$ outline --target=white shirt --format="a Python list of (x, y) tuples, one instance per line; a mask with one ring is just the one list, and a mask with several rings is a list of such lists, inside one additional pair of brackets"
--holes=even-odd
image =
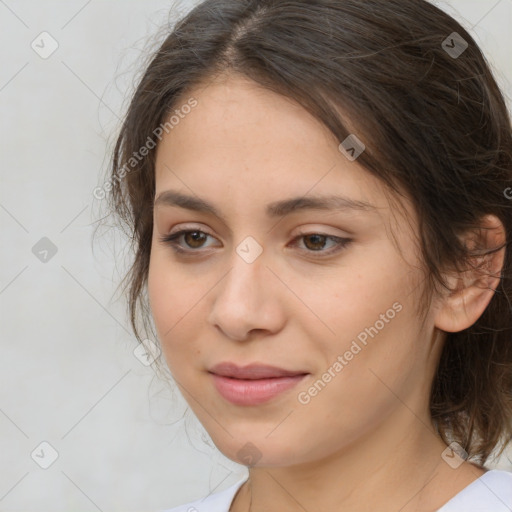
[[(437, 512), (512, 512), (512, 472), (500, 470), (489, 470), (465, 488), (440, 508)], [(224, 490), (210, 495), (202, 499), (170, 509), (164, 510), (159, 512), (228, 512), (236, 493), (248, 477), (247, 477)]]

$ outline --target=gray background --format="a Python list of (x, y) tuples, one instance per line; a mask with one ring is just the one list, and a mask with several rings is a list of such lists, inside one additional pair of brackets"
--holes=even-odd
[[(55, 2), (0, 0), (1, 67), (0, 72), (1, 173), (0, 224), (3, 236), (0, 270), (0, 323), (2, 327), (0, 369), (0, 511), (136, 511), (164, 509), (228, 487), (246, 474), (246, 468), (230, 461), (217, 451), (206, 433), (185, 406), (185, 402), (133, 354), (137, 344), (129, 328), (124, 302), (114, 291), (130, 258), (124, 239), (107, 232), (92, 245), (93, 224), (104, 207), (91, 193), (102, 181), (119, 124), (147, 52), (162, 39), (154, 36), (173, 12), (179, 15), (198, 2), (103, 0)], [(512, 46), (512, 0), (456, 0), (438, 3), (470, 29), (492, 64), (497, 77), (512, 106), (512, 60), (507, 56)], [(30, 45), (45, 30), (59, 46), (49, 58), (42, 58)], [(512, 450), (490, 466), (512, 469)], [(39, 466), (51, 463), (52, 450), (39, 443), (48, 442), (59, 456), (46, 470)], [(48, 51), (52, 42), (48, 37), (40, 51)], [(43, 237), (47, 237), (58, 252), (53, 253)]]

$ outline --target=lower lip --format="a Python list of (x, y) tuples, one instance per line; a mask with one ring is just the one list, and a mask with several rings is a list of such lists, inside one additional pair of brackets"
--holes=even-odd
[(243, 405), (248, 406), (261, 404), (270, 400), (281, 393), (294, 387), (305, 378), (307, 374), (294, 376), (251, 380), (246, 380), (230, 378), (212, 374), (215, 386), (219, 393), (227, 400), (236, 405)]

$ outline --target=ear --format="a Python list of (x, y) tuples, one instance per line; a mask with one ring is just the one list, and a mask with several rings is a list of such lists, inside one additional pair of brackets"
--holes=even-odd
[(491, 300), (500, 282), (500, 277), (504, 263), (506, 235), (504, 227), (500, 220), (494, 215), (487, 215), (481, 220), (479, 229), (466, 233), (462, 238), (464, 244), (470, 249), (479, 248), (478, 252), (482, 253), (501, 247), (498, 251), (485, 255), (472, 257), (469, 268), (461, 274), (454, 273), (444, 274), (452, 292), (448, 292), (442, 297), (435, 315), (435, 326), (446, 332), (459, 332), (471, 326), (479, 319)]

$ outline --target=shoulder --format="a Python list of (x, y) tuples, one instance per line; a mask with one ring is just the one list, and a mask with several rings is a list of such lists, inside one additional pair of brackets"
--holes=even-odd
[(237, 491), (247, 479), (245, 476), (243, 479), (222, 491), (208, 495), (207, 497), (173, 508), (159, 511), (160, 512), (229, 512), (229, 509)]
[(440, 512), (510, 512), (512, 509), (512, 473), (507, 471), (499, 470), (489, 470), (455, 496), (437, 511)]

